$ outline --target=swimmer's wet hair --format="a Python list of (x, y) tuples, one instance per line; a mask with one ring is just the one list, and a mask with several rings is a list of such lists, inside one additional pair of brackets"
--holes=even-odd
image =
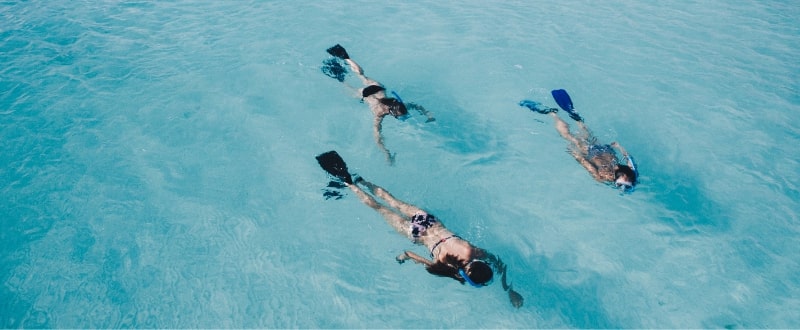
[[(467, 282), (459, 275), (459, 269), (454, 266), (462, 263), (457, 257), (451, 255), (447, 255), (444, 262), (436, 262), (430, 266), (426, 266), (426, 270), (431, 274), (444, 277), (448, 277), (456, 280), (463, 284)], [(482, 286), (488, 283), (492, 280), (494, 274), (492, 268), (485, 262), (479, 260), (472, 263), (469, 270), (465, 270), (471, 281)]]
[(466, 272), (469, 277), (474, 283), (483, 285), (491, 281), (493, 277), (493, 272), (490, 266), (486, 263), (482, 261), (474, 261)]
[(405, 115), (409, 112), (406, 107), (403, 103), (398, 100), (394, 98), (380, 98), (380, 103), (385, 105), (389, 107), (389, 111), (392, 116), (397, 117)]
[(637, 181), (637, 176), (634, 170), (630, 167), (626, 165), (618, 165), (617, 169), (615, 171), (614, 177), (616, 179), (622, 175), (624, 175), (630, 179), (632, 184), (636, 185)]

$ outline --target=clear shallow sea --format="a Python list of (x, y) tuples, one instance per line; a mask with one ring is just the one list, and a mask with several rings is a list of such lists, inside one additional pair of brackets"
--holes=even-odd
[[(719, 328), (800, 328), (800, 151), (800, 64), (800, 7), (790, 1), (548, 1), (460, 2), (228, 1), (221, 2), (0, 1), (0, 253), (0, 328)], [(422, 267), (393, 261), (403, 249), (426, 252), (392, 231), (377, 214), (348, 193), (339, 201), (322, 197), (328, 179), (313, 156), (336, 148), (355, 172), (437, 215), (451, 230), (502, 257), (509, 266), (509, 279), (526, 300), (521, 310), (513, 309), (498, 284), (478, 290), (426, 274)], [(548, 91), (555, 88), (566, 88), (588, 124), (603, 142), (619, 141), (637, 158), (642, 176), (637, 192), (624, 196), (594, 181), (567, 153), (549, 118), (516, 106), (523, 97), (554, 106)], [(387, 120), (384, 126), (387, 146), (398, 154), (396, 166), (387, 166), (372, 139), (370, 112), (339, 83), (319, 72), (326, 48), (340, 42), (371, 76), (434, 113), (437, 122)]]

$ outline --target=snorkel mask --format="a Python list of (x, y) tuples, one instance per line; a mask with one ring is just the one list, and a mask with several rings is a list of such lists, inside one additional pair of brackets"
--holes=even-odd
[[(630, 169), (619, 169), (615, 172), (615, 176), (614, 186), (619, 189), (620, 189), (622, 193), (630, 193), (634, 191), (635, 186), (635, 182), (638, 177), (638, 171), (633, 159), (631, 155), (627, 155), (627, 167)], [(629, 181), (630, 178), (633, 178), (633, 182)]]
[(474, 282), (466, 273), (465, 269), (471, 267), (469, 266), (475, 262), (485, 263), (483, 261), (479, 260), (471, 260), (465, 267), (461, 268), (458, 269), (458, 273), (465, 281), (466, 282), (473, 287), (478, 288), (480, 288), (486, 286), (490, 283), (491, 283), (491, 279), (488, 281), (484, 283), (480, 284)]
[(483, 286), (472, 281), (466, 273), (464, 269), (460, 267), (459, 271), (459, 275), (469, 284), (474, 287), (479, 288)]
[(406, 114), (399, 116), (394, 117), (402, 121), (405, 121), (411, 117), (410, 114), (406, 113)]
[(634, 184), (630, 182), (625, 180), (620, 176), (620, 177), (615, 180), (614, 184), (616, 188), (620, 189), (623, 193), (626, 192), (632, 192), (634, 189)]
[(405, 114), (400, 116), (395, 116), (398, 120), (404, 121), (410, 118), (410, 114), (408, 112), (402, 99), (395, 91), (391, 91), (391, 93), (397, 100), (401, 104), (403, 109), (405, 110)]
[(404, 121), (411, 117), (407, 109), (402, 101), (395, 99), (387, 99), (391, 101), (389, 101), (384, 103), (388, 108), (391, 115), (400, 120)]

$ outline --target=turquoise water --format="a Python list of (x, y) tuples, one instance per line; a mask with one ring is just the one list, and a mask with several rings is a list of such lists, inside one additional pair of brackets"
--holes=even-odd
[[(569, 1), (443, 2), (237, 1), (216, 2), (0, 1), (0, 65), (1, 230), (0, 328), (199, 328), (800, 328), (800, 238), (799, 93), (800, 7), (790, 1), (709, 1), (691, 2)], [(389, 228), (377, 214), (348, 193), (339, 201), (322, 197), (328, 179), (313, 156), (335, 148), (356, 172), (436, 214), (453, 231), (502, 257), (509, 266), (509, 279), (526, 300), (522, 309), (513, 309), (498, 284), (478, 290), (427, 274), (419, 265), (395, 263), (394, 257), (404, 249), (425, 253)], [(566, 88), (588, 124), (603, 142), (618, 140), (640, 161), (641, 184), (635, 193), (623, 196), (593, 180), (568, 154), (550, 119), (516, 106), (525, 97), (553, 106), (548, 90)], [(370, 111), (342, 86), (319, 71), (327, 47), (340, 42), (371, 76), (434, 113), (437, 122), (387, 120), (384, 127), (387, 146), (397, 153), (396, 166), (387, 166), (372, 139)]]

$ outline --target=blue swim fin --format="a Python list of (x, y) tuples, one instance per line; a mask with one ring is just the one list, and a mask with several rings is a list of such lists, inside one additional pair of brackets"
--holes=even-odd
[(537, 112), (541, 114), (545, 114), (558, 111), (558, 109), (554, 108), (542, 108), (540, 103), (530, 100), (523, 100), (519, 102), (519, 105), (523, 107), (527, 107), (529, 109), (534, 112)]
[(576, 121), (584, 121), (581, 117), (574, 109), (573, 104), (569, 95), (564, 89), (559, 89), (555, 90), (552, 90), (551, 93), (556, 102), (560, 108), (569, 114), (570, 118)]

